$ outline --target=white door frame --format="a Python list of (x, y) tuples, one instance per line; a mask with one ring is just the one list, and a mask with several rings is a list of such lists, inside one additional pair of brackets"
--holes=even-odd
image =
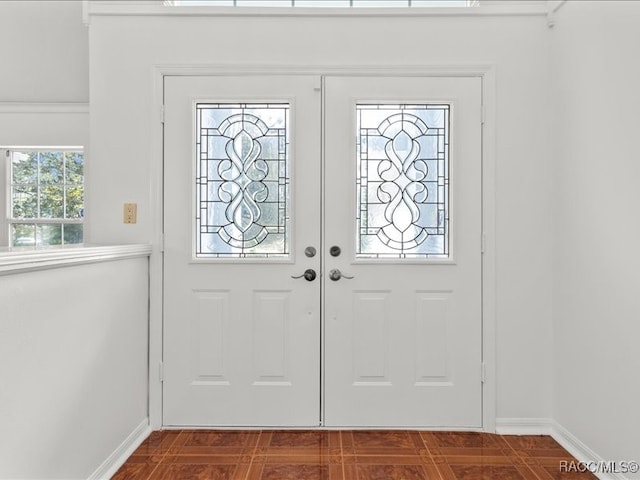
[(321, 65), (304, 67), (292, 65), (160, 65), (153, 68), (153, 85), (151, 103), (150, 124), (154, 125), (150, 146), (151, 178), (150, 205), (152, 205), (153, 231), (153, 250), (150, 260), (149, 374), (149, 401), (148, 410), (150, 427), (154, 430), (162, 429), (162, 383), (163, 309), (163, 161), (163, 128), (164, 76), (219, 76), (236, 75), (267, 76), (272, 75), (391, 76), (480, 77), (482, 82), (482, 111), (478, 113), (482, 126), (482, 340), (482, 371), (477, 373), (484, 378), (482, 396), (482, 431), (495, 433), (497, 383), (496, 378), (496, 285), (495, 216), (496, 114), (495, 109), (496, 91), (495, 64), (480, 65), (415, 66), (351, 66)]

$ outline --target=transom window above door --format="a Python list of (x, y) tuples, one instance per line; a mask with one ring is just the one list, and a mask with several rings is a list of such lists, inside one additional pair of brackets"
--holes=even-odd
[(465, 7), (478, 6), (479, 0), (168, 0), (164, 3), (169, 6), (188, 7), (196, 6), (239, 7), (324, 7), (328, 8), (337, 7), (361, 7), (365, 8), (406, 7)]

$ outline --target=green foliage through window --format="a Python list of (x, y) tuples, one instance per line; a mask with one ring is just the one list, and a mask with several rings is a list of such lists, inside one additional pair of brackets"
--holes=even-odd
[(80, 150), (37, 150), (25, 149), (10, 151), (11, 173), (10, 177), (11, 189), (10, 230), (12, 246), (41, 245), (57, 245), (83, 243), (84, 189), (84, 153)]

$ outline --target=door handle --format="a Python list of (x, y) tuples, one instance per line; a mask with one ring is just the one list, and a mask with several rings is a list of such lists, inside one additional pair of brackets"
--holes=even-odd
[(345, 275), (338, 269), (332, 269), (329, 273), (329, 278), (333, 281), (337, 281), (341, 279), (342, 278), (348, 279), (352, 279), (355, 277)]
[(307, 269), (302, 275), (296, 276), (291, 276), (291, 278), (295, 279), (306, 278), (304, 279), (310, 282), (315, 280), (317, 275), (314, 269)]

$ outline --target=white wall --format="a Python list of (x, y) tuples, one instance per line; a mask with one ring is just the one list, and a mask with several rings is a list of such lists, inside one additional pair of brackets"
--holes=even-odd
[(10, 1), (2, 0), (0, 4), (0, 56), (2, 60), (0, 80), (0, 102), (87, 102), (89, 97), (88, 88), (88, 29), (82, 22), (82, 2), (73, 0), (63, 1), (23, 1)]
[[(276, 64), (285, 65), (416, 65), (495, 64), (497, 77), (497, 192), (497, 271), (498, 417), (518, 418), (551, 417), (551, 246), (552, 208), (547, 108), (548, 36), (545, 17), (407, 17), (403, 18), (285, 17), (188, 17), (92, 16), (90, 25), (92, 177), (88, 187), (92, 241), (143, 242), (154, 241), (154, 214), (158, 208), (152, 165), (161, 165), (161, 146), (154, 143), (154, 131), (159, 129), (159, 105), (154, 104), (154, 65)], [(121, 219), (122, 204), (127, 201), (138, 201), (138, 225), (123, 225)]]
[(0, 407), (0, 478), (46, 478), (87, 479), (147, 416), (147, 358), (148, 258), (135, 258), (124, 260), (0, 276)]
[(640, 203), (640, 161), (638, 142), (640, 127), (640, 65), (638, 58), (640, 43), (640, 2), (608, 2), (567, 2), (558, 13), (552, 35), (553, 108), (548, 117), (554, 128), (553, 168), (549, 173), (555, 178), (553, 214), (555, 218), (554, 253), (555, 277), (553, 294), (554, 316), (554, 419), (605, 460), (640, 460), (640, 270), (640, 224), (638, 210)]

